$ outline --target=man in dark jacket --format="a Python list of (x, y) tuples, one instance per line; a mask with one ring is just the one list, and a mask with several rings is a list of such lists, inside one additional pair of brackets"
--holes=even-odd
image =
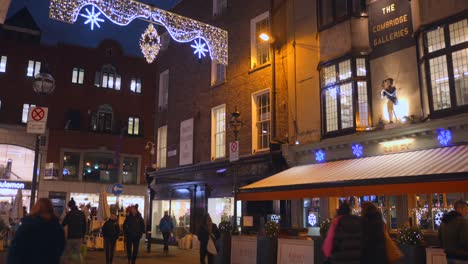
[(76, 255), (78, 259), (78, 263), (82, 263), (81, 248), (82, 242), (86, 232), (86, 221), (84, 213), (78, 209), (75, 202), (73, 198), (69, 201), (68, 206), (70, 210), (67, 214), (62, 224), (65, 227), (67, 227), (67, 236), (66, 247), (64, 257), (64, 261), (67, 263), (74, 263), (73, 256)]
[(457, 264), (468, 263), (468, 221), (464, 218), (468, 213), (468, 204), (464, 201), (457, 201), (454, 206), (455, 210), (450, 212), (443, 217), (441, 226), (439, 230), (439, 236), (441, 244), (444, 249), (447, 256), (447, 264)]
[(168, 244), (169, 238), (172, 231), (174, 227), (173, 224), (171, 217), (168, 215), (168, 211), (165, 211), (164, 213), (164, 217), (160, 220), (159, 227), (160, 231), (162, 232), (164, 243), (164, 253), (168, 254), (168, 248), (169, 250)]
[(104, 241), (104, 245), (106, 257), (106, 264), (112, 264), (115, 248), (116, 242), (119, 236), (120, 232), (120, 228), (117, 221), (117, 217), (115, 213), (112, 213), (110, 217), (105, 223), (102, 228), (102, 230)]
[[(140, 214), (138, 214), (136, 209), (133, 205), (130, 209), (130, 213), (127, 215), (123, 225), (124, 232), (126, 245), (127, 254), (128, 262), (130, 264), (135, 264), (138, 253), (139, 243), (142, 236), (145, 231), (144, 221)], [(133, 252), (132, 250), (133, 247)]]

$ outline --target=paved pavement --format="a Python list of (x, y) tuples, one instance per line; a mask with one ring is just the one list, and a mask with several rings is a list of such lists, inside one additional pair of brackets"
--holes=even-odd
[[(199, 256), (198, 251), (188, 250), (182, 250), (175, 247), (170, 247), (170, 251), (167, 256), (163, 254), (163, 245), (152, 244), (150, 253), (146, 253), (146, 244), (142, 243), (140, 245), (140, 253), (138, 258), (136, 262), (138, 264), (180, 264), (199, 264)], [(105, 264), (105, 255), (103, 249), (98, 251), (89, 251), (84, 264)], [(114, 264), (128, 264), (125, 252), (116, 252), (114, 258)], [(0, 263), (6, 263), (6, 252), (0, 252)]]

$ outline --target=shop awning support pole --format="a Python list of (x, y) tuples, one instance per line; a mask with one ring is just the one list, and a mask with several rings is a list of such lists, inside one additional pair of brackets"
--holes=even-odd
[(35, 150), (34, 162), (33, 169), (33, 174), (31, 190), (30, 199), (30, 205), (29, 212), (31, 212), (33, 207), (35, 203), (36, 194), (38, 185), (38, 179), (39, 153), (40, 135), (36, 135)]

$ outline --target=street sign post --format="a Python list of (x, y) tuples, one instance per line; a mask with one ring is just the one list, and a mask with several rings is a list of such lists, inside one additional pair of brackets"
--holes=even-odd
[(124, 188), (122, 184), (118, 183), (116, 183), (112, 188), (112, 193), (117, 196), (121, 194), (122, 194)]
[(230, 162), (236, 161), (239, 160), (239, 141), (232, 141), (234, 142), (230, 142), (229, 146), (230, 152), (229, 158)]
[(42, 107), (31, 107), (28, 114), (27, 129), (27, 133), (34, 134), (45, 134), (46, 130), (46, 126), (48, 113), (48, 108)]

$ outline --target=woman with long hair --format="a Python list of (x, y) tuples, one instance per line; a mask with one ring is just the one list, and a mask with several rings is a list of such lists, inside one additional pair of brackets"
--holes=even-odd
[(27, 264), (31, 263), (46, 264), (59, 264), (61, 256), (63, 252), (65, 244), (65, 238), (63, 229), (56, 216), (51, 202), (48, 198), (40, 198), (36, 203), (31, 211), (30, 215), (23, 218), (9, 249), (7, 263), (10, 264)]
[(207, 256), (208, 260), (208, 264), (210, 264), (214, 263), (214, 255), (208, 251), (208, 244), (210, 239), (212, 239), (213, 243), (215, 242), (218, 237), (218, 232), (216, 224), (213, 223), (211, 218), (209, 214), (206, 214), (203, 218), (198, 234), (198, 238), (200, 242), (200, 262), (201, 264), (205, 264), (205, 259)]
[(388, 262), (386, 250), (386, 246), (385, 229), (382, 214), (379, 208), (374, 204), (370, 202), (363, 202), (361, 205), (361, 214), (364, 222), (363, 229), (363, 236), (362, 259), (361, 264), (384, 264)]

